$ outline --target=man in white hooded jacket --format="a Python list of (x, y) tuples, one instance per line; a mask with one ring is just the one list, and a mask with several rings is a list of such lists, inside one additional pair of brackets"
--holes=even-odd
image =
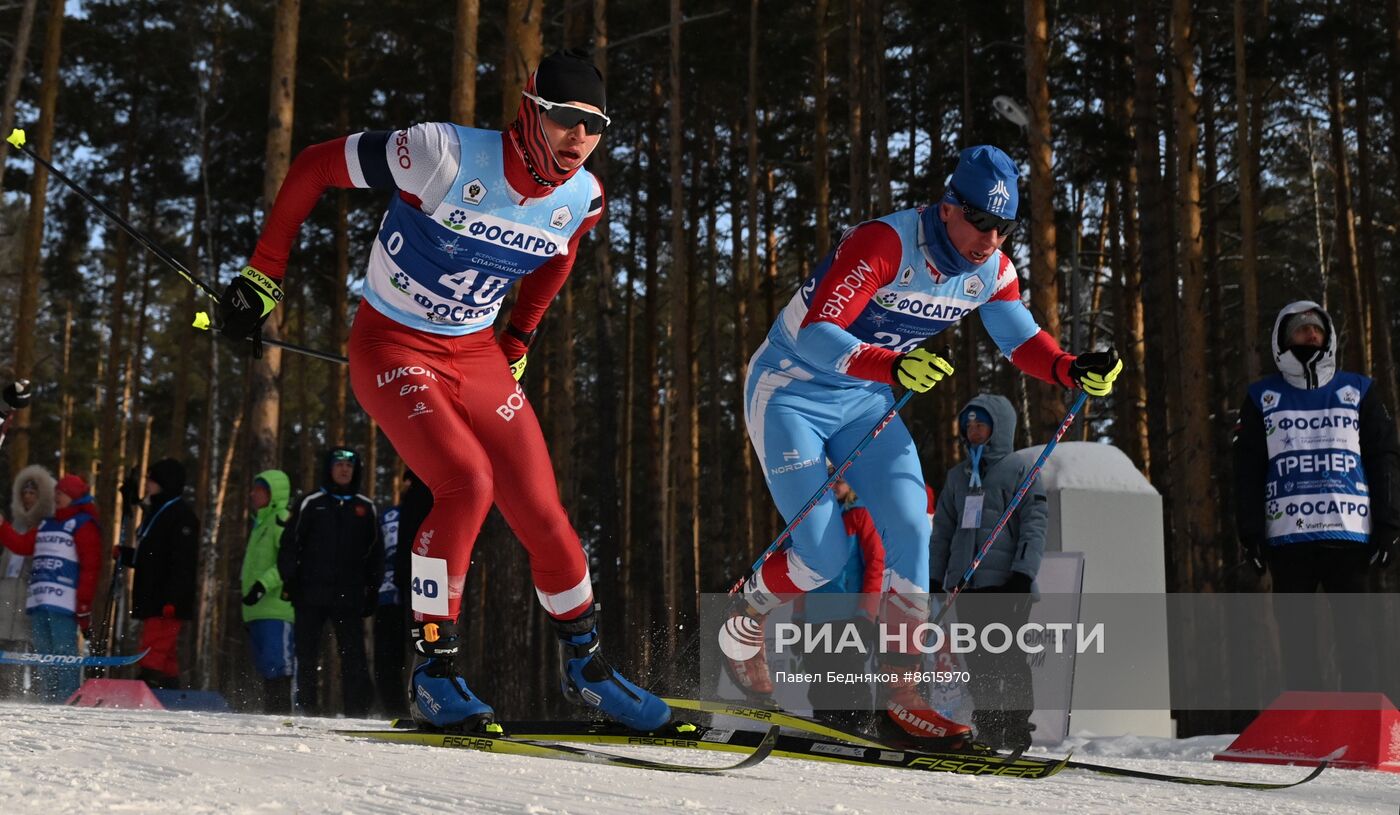
[[(1337, 333), (1329, 314), (1314, 301), (1297, 301), (1281, 309), (1272, 332), (1272, 350), (1279, 372), (1251, 385), (1235, 429), (1234, 452), (1237, 529), (1247, 560), (1261, 576), (1271, 569), (1275, 594), (1312, 594), (1319, 588), (1330, 594), (1364, 593), (1368, 569), (1388, 566), (1400, 528), (1400, 447), (1391, 415), (1369, 377), (1336, 369)], [(1320, 690), (1321, 673), (1316, 646), (1317, 619), (1302, 600), (1274, 599), (1285, 672), (1293, 690)], [(1373, 647), (1362, 627), (1370, 621), (1353, 618), (1333, 604), (1331, 614), (1339, 663), (1344, 671), (1366, 671), (1367, 649)], [(1343, 684), (1361, 680), (1365, 673), (1352, 673)]]
[[(0, 547), (0, 650), (25, 652), (32, 650), (29, 620), (26, 609), (28, 599), (31, 558)], [(39, 525), (42, 520), (54, 514), (55, 478), (42, 465), (29, 465), (20, 471), (12, 483), (11, 523), (18, 532), (25, 532)], [(0, 667), (0, 696), (11, 698), (20, 692), (25, 669), (17, 666)]]

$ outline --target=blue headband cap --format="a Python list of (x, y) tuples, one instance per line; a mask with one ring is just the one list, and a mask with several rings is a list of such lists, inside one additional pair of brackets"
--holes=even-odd
[[(1018, 210), (1018, 195), (1017, 188), (1018, 170), (1009, 156), (997, 147), (989, 145), (978, 145), (962, 151), (957, 165), (950, 180), (950, 184), (967, 204), (997, 216), (1010, 219), (1015, 218)], [(951, 192), (947, 192), (943, 199), (952, 203), (957, 203)]]

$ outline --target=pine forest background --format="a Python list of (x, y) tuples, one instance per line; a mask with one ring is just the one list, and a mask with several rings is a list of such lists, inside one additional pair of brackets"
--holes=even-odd
[[(1164, 495), (1170, 591), (1253, 591), (1233, 530), (1228, 437), (1247, 382), (1272, 370), (1267, 335), (1279, 306), (1298, 298), (1322, 301), (1341, 326), (1343, 366), (1375, 377), (1388, 405), (1396, 407), (1393, 334), (1400, 235), (1400, 0), (1210, 0), (911, 2), (907, 0), (450, 0), (265, 0), (10, 0), (0, 5), (0, 60), (8, 66), (1, 131), (26, 127), (31, 145), (219, 288), (249, 257), (268, 203), (298, 149), (349, 133), (442, 119), (497, 129), (513, 118), (527, 69), (558, 46), (590, 47), (607, 78), (611, 127), (589, 165), (605, 186), (609, 204), (533, 348), (525, 383), (549, 439), (563, 499), (590, 554), (612, 659), (648, 683), (683, 685), (695, 645), (696, 593), (724, 591), (781, 528), (743, 429), (742, 369), (781, 307), (846, 226), (937, 199), (962, 147), (990, 141), (1008, 150), (1022, 168), (1022, 229), (1009, 244), (1034, 316), (1071, 351), (1114, 343), (1128, 364), (1112, 398), (1094, 401), (1071, 435), (1119, 445)], [(356, 446), (370, 463), (370, 494), (384, 506), (399, 492), (403, 464), (349, 394), (345, 367), (276, 352), (253, 364), (189, 323), (211, 304), (69, 190), (4, 144), (0, 214), (0, 347), (15, 349), (2, 377), (31, 377), (38, 393), (0, 453), (7, 475), (32, 462), (89, 476), (114, 543), (118, 474), (167, 454), (185, 460), (206, 534), (190, 682), (241, 698), (253, 683), (238, 613), (238, 570), (248, 530), (247, 490), (257, 470), (282, 467), (298, 491), (313, 488), (319, 453), (334, 442)], [(556, 704), (553, 635), (537, 607), (523, 551), (494, 511), (477, 544), (464, 608), (473, 686), (500, 709)], [(305, 226), (288, 271), (288, 298), (271, 323), (289, 341), (342, 352), (384, 196), (370, 191), (328, 191)], [(1007, 394), (1026, 411), (1017, 443), (1043, 443), (1068, 406), (1065, 392), (1021, 377), (972, 318), (946, 337), (958, 374), (904, 410), (934, 487), (957, 456), (955, 410), (982, 389)], [(991, 106), (999, 94), (1025, 105), (1031, 123), (1018, 128)], [(1181, 713), (1183, 735), (1221, 726), (1223, 714)]]

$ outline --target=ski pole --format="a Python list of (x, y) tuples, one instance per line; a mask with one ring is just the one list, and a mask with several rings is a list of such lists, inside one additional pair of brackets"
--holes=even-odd
[(789, 538), (792, 532), (821, 500), (836, 481), (841, 479), (844, 473), (861, 453), (897, 415), (912, 397), (914, 391), (908, 389), (866, 435), (813, 495), (801, 510), (759, 557), (750, 568), (749, 573), (739, 579), (728, 592), (731, 596), (738, 591), (751, 575), (759, 571), (764, 563), (775, 553), (783, 542)]
[(993, 530), (982, 545), (959, 581), (949, 593), (946, 601), (933, 622), (935, 626), (940, 624), (947, 614), (956, 598), (967, 586), (981, 562), (1037, 478), (1042, 468), (1059, 441), (1073, 423), (1078, 413), (1087, 401), (1088, 393), (1081, 390), (1074, 402), (1053, 436), (1021, 483)]
[[(131, 237), (146, 248), (187, 281), (217, 303), (220, 295), (215, 289), (184, 266), (181, 262), (148, 236), (99, 200), (27, 145), (24, 130), (16, 128), (5, 140), (44, 167), (62, 182), (116, 224)], [(261, 338), (262, 343), (285, 350), (333, 362), (344, 364), (349, 363), (346, 357), (270, 338)], [(198, 312), (193, 323), (196, 328), (222, 330), (219, 326), (213, 326), (206, 312)]]

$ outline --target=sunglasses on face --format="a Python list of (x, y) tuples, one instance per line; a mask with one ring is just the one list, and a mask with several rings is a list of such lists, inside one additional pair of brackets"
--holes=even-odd
[(600, 135), (610, 124), (610, 118), (603, 114), (568, 104), (549, 101), (528, 92), (522, 92), (523, 96), (531, 100), (540, 107), (546, 116), (557, 124), (567, 129), (572, 129), (580, 124), (584, 125), (585, 133), (589, 135)]
[(973, 206), (966, 201), (956, 189), (950, 186), (949, 190), (961, 208), (966, 220), (976, 229), (981, 232), (989, 232), (995, 229), (1003, 237), (1008, 237), (1018, 229), (1020, 224), (1018, 220), (1000, 217)]

